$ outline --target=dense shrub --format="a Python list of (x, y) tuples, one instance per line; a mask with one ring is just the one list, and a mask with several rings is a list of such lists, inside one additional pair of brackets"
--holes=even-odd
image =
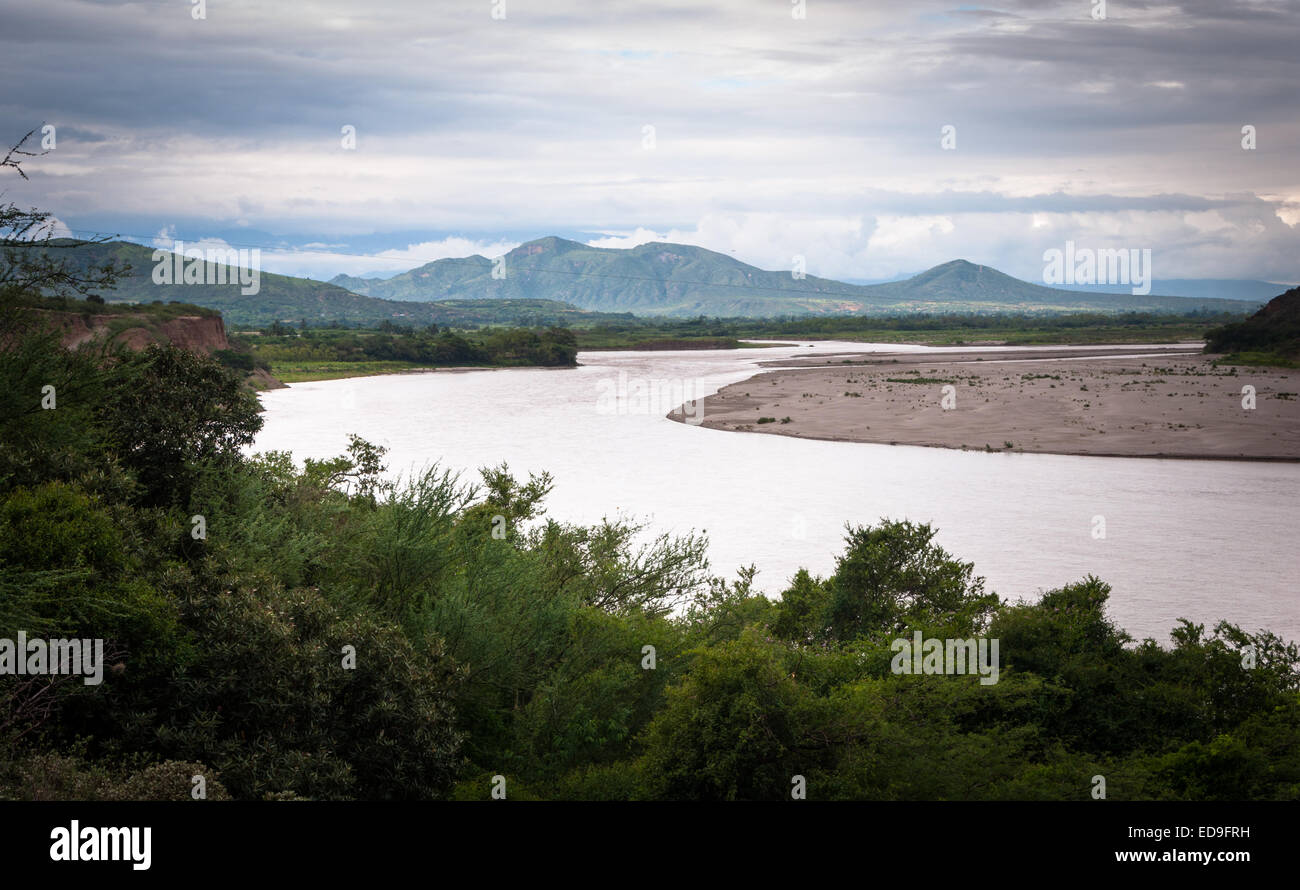
[[(186, 799), (194, 774), (206, 777), (209, 799), (484, 799), (502, 775), (510, 798), (784, 800), (798, 787), (821, 799), (1087, 799), (1092, 775), (1105, 774), (1113, 799), (1300, 798), (1300, 650), (1268, 633), (1180, 623), (1167, 646), (1133, 641), (1106, 616), (1108, 585), (1091, 576), (1046, 594), (1037, 603), (1003, 605), (967, 564), (937, 546), (932, 527), (898, 520), (847, 529), (844, 551), (829, 578), (798, 572), (775, 603), (754, 590), (752, 567), (730, 580), (709, 575), (703, 536), (655, 536), (623, 517), (579, 527), (544, 517), (549, 475), (516, 480), (505, 466), (485, 468), (477, 485), (433, 467), (398, 484), (386, 481), (382, 450), (354, 436), (347, 455), (296, 465), (288, 454), (243, 455), (260, 424), (255, 402), (220, 360), (155, 345), (137, 354), (64, 352), (39, 332), (0, 326), (0, 520), (0, 639), (29, 634), (104, 638), (109, 665), (99, 686), (70, 678), (0, 677), (0, 797), (24, 799)], [(893, 640), (919, 632), (928, 637), (998, 638), (998, 683), (967, 675), (893, 673)], [(486, 332), (482, 339), (501, 361), (559, 360), (571, 343), (561, 334)], [(420, 346), (469, 362), (480, 347), (446, 332), (420, 332)], [(44, 380), (56, 380), (58, 409), (39, 407)], [(389, 332), (395, 350), (416, 333)]]

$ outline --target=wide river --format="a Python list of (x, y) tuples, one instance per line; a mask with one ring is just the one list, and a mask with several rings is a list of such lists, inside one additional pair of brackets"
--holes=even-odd
[[(581, 353), (578, 369), (513, 369), (395, 375), (298, 384), (262, 394), (266, 423), (253, 448), (291, 451), (297, 459), (342, 454), (350, 432), (389, 448), (388, 465), (396, 476), (435, 462), (477, 482), (477, 468), (507, 462), (518, 477), (546, 469), (556, 480), (546, 511), (553, 519), (589, 523), (617, 513), (648, 521), (655, 532), (708, 531), (713, 572), (730, 576), (743, 564), (759, 567), (758, 586), (775, 596), (800, 566), (825, 575), (842, 549), (844, 523), (868, 524), (885, 517), (934, 523), (941, 544), (987, 579), (987, 588), (1016, 601), (1094, 574), (1112, 584), (1111, 616), (1134, 636), (1166, 642), (1178, 616), (1211, 625), (1221, 619), (1300, 640), (1300, 464), (1037, 455), (832, 442), (713, 430), (667, 420), (663, 415), (686, 399), (701, 397), (761, 371), (756, 362), (784, 356), (862, 349), (944, 352), (955, 350), (822, 342), (807, 346), (744, 350)], [(1105, 517), (1105, 538), (1093, 535), (1096, 516)]]

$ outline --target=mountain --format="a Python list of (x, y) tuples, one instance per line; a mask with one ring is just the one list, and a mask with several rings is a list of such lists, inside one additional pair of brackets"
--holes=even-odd
[(706, 248), (670, 243), (648, 243), (631, 249), (599, 248), (552, 236), (521, 244), (503, 257), (504, 277), (493, 277), (494, 262), (483, 256), (438, 260), (384, 280), (337, 276), (331, 283), (368, 296), (399, 301), (514, 298), (560, 300), (588, 310), (655, 315), (761, 316), (834, 313), (893, 314), (920, 310), (938, 312), (1065, 311), (1069, 310), (1183, 312), (1199, 310), (1240, 312), (1244, 306), (1236, 300), (1067, 291), (1021, 281), (991, 268), (955, 259), (907, 279), (860, 286), (809, 275), (798, 279), (789, 271), (766, 271)]
[(1110, 312), (1139, 311), (1185, 313), (1199, 310), (1239, 313), (1252, 305), (1238, 300), (1214, 298), (1192, 298), (1162, 295), (1135, 295), (1129, 290), (1119, 293), (1072, 291), (1027, 282), (1005, 274), (989, 266), (973, 264), (965, 260), (954, 260), (937, 266), (904, 280), (867, 286), (862, 288), (874, 297), (936, 311), (1016, 312), (1089, 310)]
[(461, 259), (441, 259), (385, 280), (336, 277), (332, 282), (371, 296), (394, 300), (535, 298), (561, 300), (587, 310), (627, 311), (642, 315), (760, 315), (851, 310), (837, 294), (856, 290), (853, 286), (811, 276), (796, 281), (789, 272), (764, 271), (714, 251), (687, 245), (652, 243), (629, 249), (599, 248), (552, 236), (522, 244), (504, 256), (505, 278), (493, 278), (493, 260), (477, 255)]
[[(219, 310), (230, 327), (266, 327), (276, 321), (298, 323), (302, 318), (313, 324), (374, 325), (386, 320), (414, 326), (428, 325), (477, 326), (496, 324), (539, 326), (568, 323), (595, 317), (567, 304), (545, 300), (517, 300), (495, 303), (456, 300), (424, 303), (398, 302), (361, 295), (330, 283), (262, 272), (257, 294), (242, 294), (240, 284), (156, 284), (153, 279), (154, 249), (127, 241), (89, 242), (70, 239), (54, 239), (39, 246), (7, 244), (7, 248), (23, 247), (46, 251), (84, 272), (112, 261), (129, 266), (131, 271), (119, 279), (115, 288), (101, 292), (108, 303), (144, 303), (176, 301)], [(237, 269), (225, 265), (223, 274), (227, 282), (239, 282)], [(175, 255), (168, 252), (167, 262)]]
[(1218, 353), (1257, 353), (1290, 362), (1300, 361), (1300, 286), (1275, 297), (1253, 315), (1242, 322), (1220, 327), (1208, 332), (1206, 351)]
[[(630, 312), (640, 316), (900, 315), (916, 311), (970, 313), (1104, 311), (1190, 312), (1199, 310), (1239, 313), (1251, 306), (1235, 300), (1066, 291), (1022, 281), (988, 267), (956, 259), (906, 279), (867, 285), (855, 285), (812, 276), (797, 279), (788, 271), (766, 271), (702, 247), (654, 242), (629, 249), (595, 248), (554, 236), (523, 244), (508, 253), (500, 267), (484, 256), (439, 260), (384, 280), (338, 276), (329, 283), (262, 272), (256, 293), (241, 293), (237, 267), (212, 265), (232, 284), (154, 283), (154, 249), (130, 242), (86, 242), (63, 238), (44, 245), (6, 245), (33, 250), (49, 250), (83, 272), (112, 260), (132, 267), (104, 297), (109, 303), (175, 301), (219, 310), (230, 327), (265, 327), (276, 321), (372, 326), (386, 320), (414, 326), (549, 325), (624, 320)], [(505, 278), (493, 277), (494, 267), (504, 269)]]

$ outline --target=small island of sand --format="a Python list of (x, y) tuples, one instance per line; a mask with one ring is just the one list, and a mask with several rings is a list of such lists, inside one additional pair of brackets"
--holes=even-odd
[[(945, 354), (889, 353), (843, 353), (767, 363), (778, 368), (725, 388), (703, 400), (701, 425), (714, 429), (765, 433), (816, 439), (998, 451), (1169, 458), (1300, 460), (1300, 369), (1218, 366), (1196, 344), (1156, 348), (1108, 347), (1053, 351), (973, 350)], [(680, 408), (668, 417), (684, 420)]]

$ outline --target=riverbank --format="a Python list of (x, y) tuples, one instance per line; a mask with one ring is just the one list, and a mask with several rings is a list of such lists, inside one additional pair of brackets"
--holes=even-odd
[[(1242, 313), (1209, 317), (1200, 314), (1181, 316), (1128, 313), (1113, 315), (1098, 313), (1071, 313), (1049, 316), (1029, 314), (980, 315), (935, 315), (928, 313), (905, 313), (894, 316), (819, 316), (779, 319), (730, 318), (726, 319), (642, 318), (574, 330), (579, 351), (661, 348), (701, 348), (682, 344), (700, 343), (711, 344), (708, 348), (734, 347), (736, 341), (756, 340), (843, 341), (848, 349), (852, 343), (891, 343), (946, 347), (1136, 344), (1171, 343), (1203, 338), (1209, 328), (1242, 320), (1252, 304), (1242, 303)], [(671, 342), (671, 347), (654, 345)]]
[[(841, 353), (763, 363), (775, 369), (726, 387), (703, 400), (703, 427), (827, 440), (979, 450), (1105, 456), (1219, 459), (1300, 460), (1300, 373), (1293, 369), (1215, 366), (1211, 355), (1179, 353), (1196, 347), (1144, 348), (1142, 357), (1116, 358), (1114, 349), (999, 351), (968, 350), (939, 356), (902, 353)], [(1243, 394), (1246, 386), (1254, 387), (1253, 408)], [(673, 411), (669, 419), (683, 421), (681, 411)]]
[(367, 361), (363, 362), (325, 362), (311, 363), (320, 367), (303, 368), (303, 363), (298, 363), (293, 367), (282, 371), (280, 367), (273, 367), (272, 372), (275, 378), (285, 384), (389, 375), (436, 373), (461, 373), (473, 371), (490, 371), (514, 369), (544, 369), (567, 370), (578, 365), (555, 366), (551, 365), (462, 365), (430, 366), (411, 362), (389, 361)]

